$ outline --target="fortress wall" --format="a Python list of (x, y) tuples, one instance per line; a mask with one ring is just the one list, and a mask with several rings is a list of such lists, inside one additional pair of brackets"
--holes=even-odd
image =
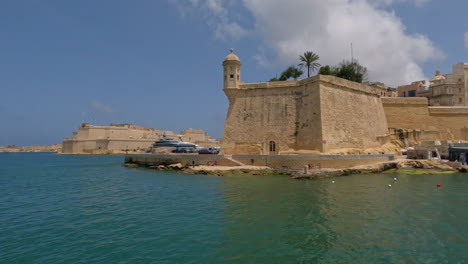
[[(436, 120), (435, 122), (437, 126), (440, 131), (446, 131), (452, 135), (454, 140), (468, 140), (468, 107), (429, 107), (429, 113), (431, 118)], [(444, 138), (440, 140), (445, 140)]]
[(363, 149), (368, 148), (380, 147), (382, 143), (379, 139), (387, 134), (388, 130), (386, 118), (382, 104), (379, 95), (381, 90), (369, 86), (348, 81), (343, 79), (324, 76), (320, 76), (320, 97), (322, 124), (322, 130), (324, 143), (324, 152), (334, 149), (347, 148), (359, 148)]
[(316, 79), (312, 82), (305, 83), (301, 85), (302, 92), (296, 94), (294, 99), (296, 107), (296, 121), (294, 125), (295, 130), (293, 135), (296, 135), (294, 139), (294, 145), (289, 148), (293, 150), (310, 150), (323, 151), (322, 136), (322, 123), (321, 116), (320, 93), (319, 83)]
[(62, 148), (61, 153), (73, 153), (73, 141), (64, 140), (62, 144)]
[[(468, 127), (468, 107), (428, 107), (427, 98), (382, 98), (384, 108), (388, 123), (389, 128), (406, 129), (420, 130), (427, 134), (435, 134), (426, 140), (465, 140), (468, 135), (465, 136), (466, 130), (464, 127)], [(425, 138), (420, 139), (424, 140)]]
[(308, 165), (317, 166), (321, 168), (348, 168), (361, 165), (376, 164), (374, 163), (390, 161), (394, 159), (393, 154), (386, 154), (384, 155), (233, 155), (232, 158), (245, 164), (245, 165), (266, 166), (276, 169), (290, 169), (301, 170)]
[(381, 98), (387, 120), (388, 126), (390, 128), (410, 129), (433, 130), (437, 129), (435, 125), (433, 120), (430, 119), (428, 108), (428, 102), (427, 98), (419, 97), (413, 97), (409, 98), (407, 97), (405, 98)]
[(148, 149), (154, 142), (154, 140), (152, 139), (129, 140), (121, 139), (123, 140), (114, 139), (108, 141), (108, 149), (111, 150), (139, 149)]
[[(233, 159), (240, 161), (246, 165), (267, 166), (276, 169), (284, 169), (303, 170), (304, 166), (310, 165), (322, 168), (347, 168), (362, 165), (374, 164), (380, 162), (387, 162), (393, 160), (395, 156), (391, 155), (233, 155)], [(180, 154), (176, 155), (170, 154), (127, 154), (125, 157), (125, 163), (131, 163), (138, 164), (142, 166), (150, 166), (167, 165), (179, 163), (186, 166), (192, 165), (192, 161), (197, 165), (206, 165), (215, 163), (221, 166), (237, 166), (239, 165), (222, 155), (214, 155)]]
[[(307, 165), (318, 166), (321, 168), (347, 168), (360, 165), (374, 164), (380, 162), (386, 162), (394, 159), (394, 155), (234, 155), (233, 159), (240, 161), (247, 165), (264, 166), (268, 166), (275, 169), (289, 169), (302, 170)], [(155, 166), (163, 164), (171, 164), (180, 163), (189, 167), (194, 160), (195, 165), (205, 165), (215, 163), (222, 166), (239, 166), (222, 155), (204, 155), (188, 154), (182, 155), (160, 154), (129, 154), (125, 156), (125, 163), (134, 163), (146, 166)]]
[(231, 154), (260, 154), (264, 152), (266, 146), (265, 142), (268, 141), (282, 142), (276, 147), (279, 149), (287, 149), (291, 143), (287, 136), (294, 133), (295, 111), (295, 103), (293, 99), (294, 89), (282, 89), (273, 88), (269, 89), (236, 89), (236, 96), (231, 96), (229, 109), (225, 124), (224, 133), (221, 142), (221, 147), (224, 153)]
[[(221, 147), (224, 153), (229, 154), (256, 154), (269, 153), (269, 142), (272, 141), (276, 142), (276, 152), (285, 151), (296, 148), (296, 137), (301, 137), (305, 138), (306, 134), (313, 137), (320, 137), (320, 117), (317, 90), (311, 85), (307, 87), (303, 86), (298, 86), (271, 88), (226, 89), (226, 94), (229, 96), (230, 104), (225, 124), (223, 137), (221, 143)], [(302, 145), (305, 147), (316, 148), (315, 142), (307, 141)], [(312, 111), (304, 111), (306, 105)], [(303, 120), (302, 124), (298, 120)]]
[(88, 153), (93, 150), (111, 150), (140, 149), (146, 149), (150, 147), (154, 143), (154, 139), (142, 139), (138, 140), (132, 139), (100, 139), (78, 140), (73, 139), (69, 140), (64, 140), (62, 147), (62, 154), (79, 154)]
[(180, 163), (185, 166), (191, 166), (193, 161), (195, 165), (202, 165), (215, 164), (222, 166), (237, 166), (239, 165), (227, 158), (222, 155), (209, 155), (187, 154), (179, 154), (175, 155), (171, 154), (126, 154), (125, 157), (125, 163), (133, 163), (138, 164), (142, 166), (154, 166), (175, 164)]

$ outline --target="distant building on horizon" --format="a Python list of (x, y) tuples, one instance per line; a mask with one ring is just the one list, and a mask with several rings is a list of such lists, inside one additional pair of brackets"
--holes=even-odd
[(436, 74), (430, 81), (429, 97), (429, 105), (434, 106), (468, 106), (467, 97), (468, 99), (468, 63), (460, 63), (453, 65), (453, 73), (449, 74), (441, 75), (439, 69)]
[(64, 138), (62, 148), (62, 154), (103, 154), (116, 153), (128, 151), (143, 151), (151, 147), (154, 142), (160, 138), (163, 134), (171, 138), (177, 138), (178, 134), (182, 136), (184, 140), (192, 142), (198, 145), (210, 147), (215, 147), (219, 145), (219, 141), (206, 135), (205, 130), (195, 130), (191, 128), (182, 131), (176, 135), (173, 131), (166, 131), (127, 124), (111, 124), (108, 126), (97, 126), (86, 123), (82, 123), (78, 130), (73, 132), (72, 138)]
[(398, 95), (398, 97), (427, 97), (429, 94), (429, 81), (425, 80), (421, 80), (419, 81), (415, 81), (408, 85), (399, 86), (397, 89)]

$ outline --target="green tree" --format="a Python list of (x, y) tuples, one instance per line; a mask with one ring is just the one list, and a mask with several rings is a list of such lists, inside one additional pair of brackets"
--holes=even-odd
[(363, 81), (367, 79), (367, 68), (361, 65), (356, 59), (351, 59), (353, 60), (345, 60), (341, 62), (337, 68), (336, 75), (338, 77), (357, 82), (361, 83)]
[(336, 75), (333, 68), (332, 69), (329, 65), (325, 65), (327, 66), (320, 67), (319, 72), (319, 74), (324, 75)]
[(367, 68), (363, 66), (355, 59), (351, 60), (345, 60), (341, 62), (338, 66), (333, 67), (327, 66), (329, 65), (324, 66), (319, 69), (319, 74), (326, 75), (330, 75), (361, 83), (367, 79)]
[(302, 68), (303, 66), (307, 67), (308, 78), (309, 76), (310, 78), (310, 73), (317, 69), (321, 66), (320, 65), (317, 61), (318, 61), (320, 57), (318, 55), (311, 51), (307, 51), (303, 53), (305, 54), (299, 56), (299, 61), (300, 59), (301, 63), (297, 65)]
[(303, 71), (293, 66), (289, 66), (285, 71), (284, 70), (280, 76), (279, 81), (285, 81), (291, 78), (295, 79), (295, 80), (303, 74)]

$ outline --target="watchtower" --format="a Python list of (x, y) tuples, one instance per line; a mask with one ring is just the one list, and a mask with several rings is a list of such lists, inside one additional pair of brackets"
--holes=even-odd
[(233, 53), (234, 51), (231, 47), (230, 52), (230, 54), (226, 56), (223, 62), (224, 74), (224, 89), (237, 89), (239, 88), (240, 80), (240, 71), (241, 63), (239, 57)]

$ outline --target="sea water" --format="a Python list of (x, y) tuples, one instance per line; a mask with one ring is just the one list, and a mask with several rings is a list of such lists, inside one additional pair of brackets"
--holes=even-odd
[(42, 153), (2, 153), (0, 157), (0, 263), (468, 263), (468, 174), (433, 175), (367, 174), (317, 180), (294, 180), (284, 176), (244, 176), (222, 177), (165, 172), (121, 167), (123, 156), (61, 155)]

